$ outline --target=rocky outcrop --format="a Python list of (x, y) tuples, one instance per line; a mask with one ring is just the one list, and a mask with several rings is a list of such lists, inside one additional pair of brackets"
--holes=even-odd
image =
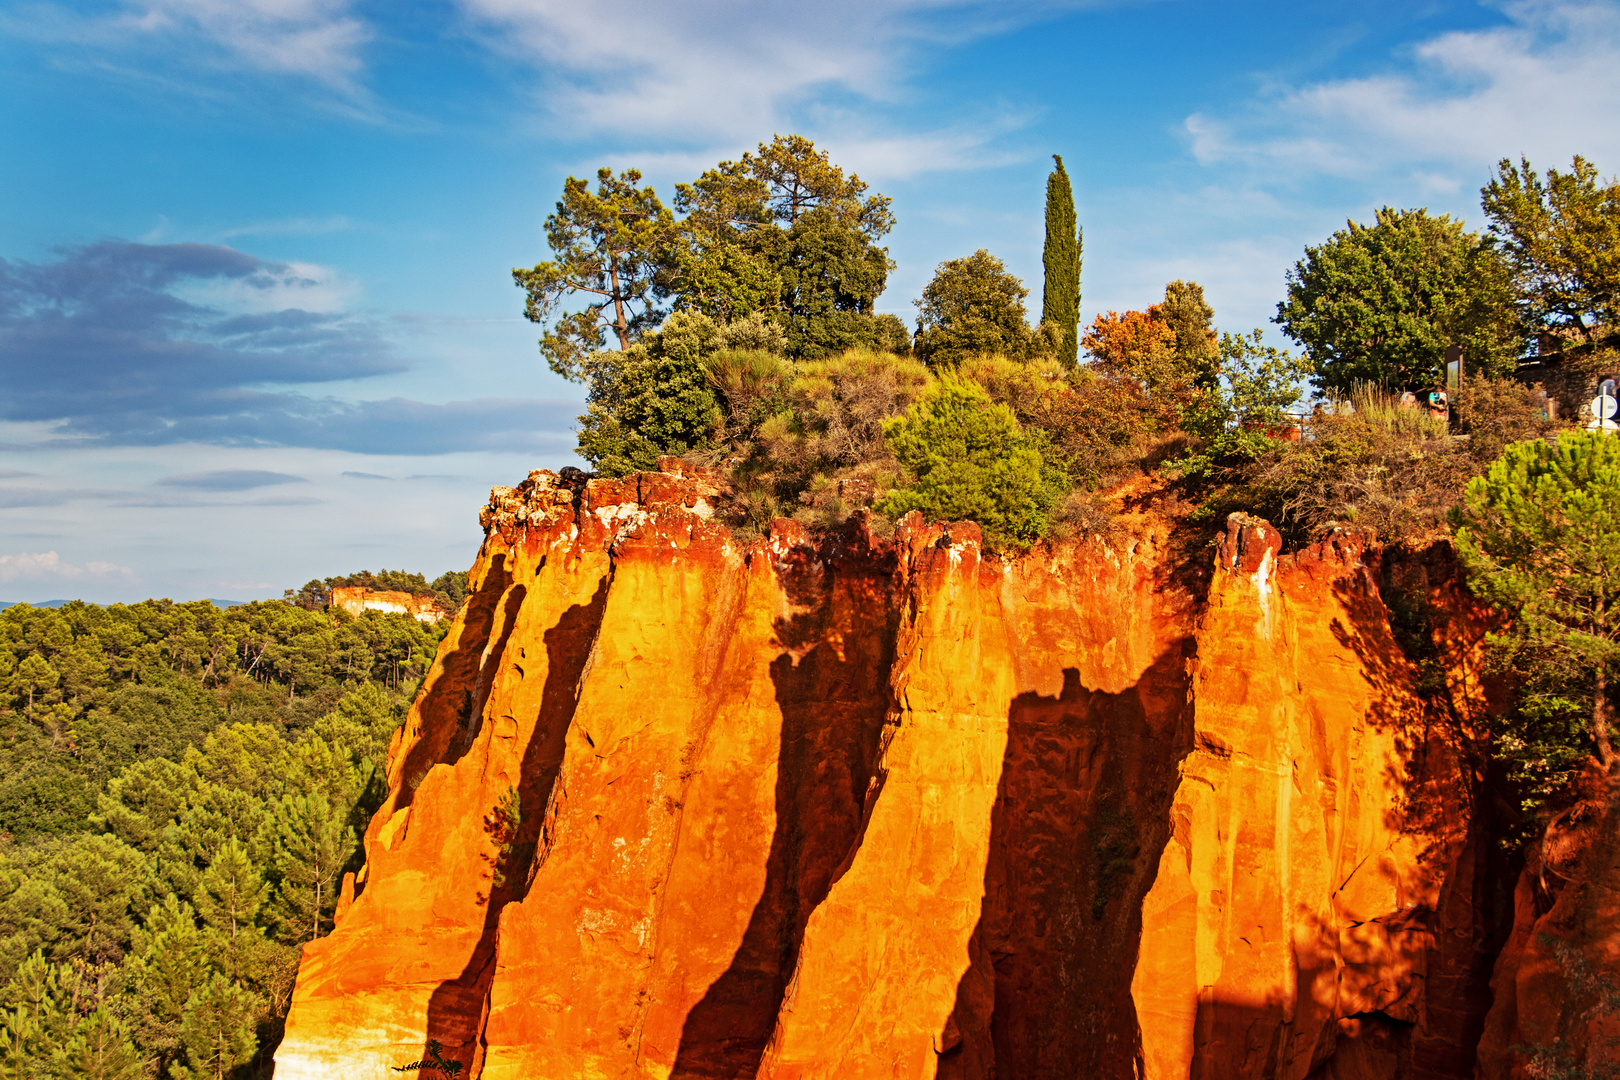
[[(1458, 754), (1460, 733), (1486, 704), (1478, 646), (1487, 627), (1457, 587), (1456, 570), (1443, 549), (1387, 566), (1371, 537), (1343, 532), (1287, 556), (1267, 523), (1235, 515), (1216, 545), (1217, 572), (1198, 634), (1194, 747), (1183, 763), (1157, 879), (1144, 902), (1142, 951), (1133, 981), (1148, 1077), (1471, 1077), (1474, 1047), (1489, 999), (1486, 979), (1503, 918), (1499, 854), (1474, 804), (1475, 780)], [(1444, 619), (1394, 627), (1385, 597), (1390, 594)], [(1435, 680), (1409, 652), (1444, 656), (1443, 680)], [(1429, 638), (1429, 650), (1401, 647), (1402, 631)]]
[[(1581, 778), (1572, 806), (1555, 816), (1542, 836), (1533, 843), (1517, 884), (1512, 935), (1499, 957), (1493, 981), (1494, 1000), (1479, 1049), (1482, 1080), (1527, 1080), (1538, 1077), (1611, 1076), (1620, 1061), (1620, 802), (1610, 779), (1594, 768)], [(1609, 1073), (1583, 1071), (1607, 1065)]]
[[(1236, 517), (1212, 553), (1152, 514), (1135, 518), (1127, 534), (1042, 546), (1011, 560), (984, 552), (975, 525), (906, 522), (884, 539), (858, 514), (843, 531), (815, 534), (788, 520), (746, 543), (714, 520), (719, 482), (666, 458), (665, 472), (565, 486), (547, 472), (493, 492), (468, 597), (389, 756), (389, 797), (366, 831), (366, 866), (346, 887), (336, 931), (306, 947), (276, 1076), (382, 1078), (437, 1043), (473, 1077), (1321, 1077), (1470, 1076), (1502, 919), (1491, 882), (1507, 880), (1483, 832), (1461, 733), (1483, 699), (1473, 658), (1480, 633), (1442, 553), (1388, 565), (1369, 539), (1346, 534), (1288, 556), (1265, 523)], [(1396, 587), (1451, 618), (1395, 627), (1385, 597)]]
[(418, 622), (437, 623), (448, 617), (439, 607), (435, 597), (414, 595), (403, 591), (377, 590), (361, 587), (339, 586), (330, 591), (329, 608), (345, 611), (357, 617), (367, 611), (412, 615)]

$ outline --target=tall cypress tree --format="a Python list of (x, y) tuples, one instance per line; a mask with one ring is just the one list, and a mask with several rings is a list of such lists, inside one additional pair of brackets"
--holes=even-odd
[(1060, 156), (1054, 153), (1055, 168), (1048, 178), (1046, 206), (1046, 234), (1043, 254), (1044, 280), (1042, 322), (1051, 323), (1059, 331), (1059, 358), (1070, 369), (1077, 367), (1082, 233), (1078, 226), (1071, 185)]

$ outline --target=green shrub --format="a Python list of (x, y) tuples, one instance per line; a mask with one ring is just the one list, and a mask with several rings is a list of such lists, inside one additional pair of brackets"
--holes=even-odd
[(920, 361), (859, 348), (833, 358), (795, 364), (782, 408), (759, 426), (753, 449), (756, 466), (770, 471), (782, 486), (779, 496), (793, 499), (815, 475), (890, 461), (890, 453), (884, 437), (884, 421), (905, 410), (929, 383), (930, 376)]
[(718, 395), (724, 413), (720, 436), (723, 443), (734, 444), (753, 438), (760, 424), (781, 410), (786, 404), (788, 391), (794, 376), (794, 366), (775, 352), (762, 349), (723, 350), (708, 358), (705, 367), (708, 384)]
[(915, 509), (932, 521), (970, 519), (979, 522), (989, 543), (1032, 542), (1049, 531), (1051, 509), (1066, 487), (1061, 473), (1044, 459), (1045, 438), (1024, 430), (1008, 405), (996, 403), (981, 385), (945, 372), (935, 386), (905, 413), (884, 423), (884, 434), (895, 457), (909, 475), (911, 482), (889, 493), (878, 505), (884, 514), (897, 518)]
[(1220, 469), (1255, 460), (1270, 450), (1275, 439), (1290, 423), (1285, 412), (1300, 399), (1300, 382), (1312, 371), (1308, 361), (1262, 343), (1262, 330), (1256, 329), (1251, 335), (1223, 334), (1218, 344), (1219, 380), (1191, 395), (1180, 425), (1199, 441), (1196, 449), (1169, 464), (1170, 470), (1184, 477), (1209, 479)]

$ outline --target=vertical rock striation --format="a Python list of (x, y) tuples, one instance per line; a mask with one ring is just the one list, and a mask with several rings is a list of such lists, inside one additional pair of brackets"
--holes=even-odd
[(1448, 661), (1437, 680), (1396, 636), (1384, 600), (1393, 572), (1368, 541), (1347, 535), (1287, 557), (1265, 523), (1235, 518), (1215, 550), (1187, 553), (1169, 523), (1140, 517), (1131, 536), (1053, 544), (1009, 560), (983, 552), (976, 526), (902, 523), (893, 539), (875, 538), (862, 519), (823, 535), (780, 520), (764, 539), (744, 544), (712, 519), (717, 479), (666, 458), (663, 472), (567, 487), (545, 471), (493, 493), (469, 598), (389, 755), (389, 798), (366, 831), (366, 859), (330, 936), (307, 946), (277, 1064), (277, 1079), (386, 1077), (436, 1042), (474, 1078), (1176, 1077), (1430, 1077), (1471, 1075), (1495, 948), (1491, 861), (1456, 736), (1481, 694), (1467, 665), (1480, 636), (1443, 558), (1396, 568), (1454, 619), (1424, 631)]
[(1443, 683), (1425, 686), (1425, 674), (1398, 642), (1383, 595), (1392, 583), (1370, 537), (1344, 532), (1289, 556), (1267, 523), (1235, 515), (1216, 545), (1217, 572), (1199, 632), (1194, 749), (1184, 762), (1156, 881), (1144, 903), (1145, 935), (1132, 985), (1144, 1037), (1145, 1075), (1151, 1078), (1467, 1077), (1485, 1008), (1492, 914), (1481, 910), (1484, 864), (1471, 784), (1452, 735), (1484, 704), (1476, 675), (1483, 627), (1457, 589), (1454, 567), (1442, 560), (1432, 584), (1423, 565), (1399, 567), (1418, 589), (1412, 601), (1438, 605), (1453, 617), (1439, 629), (1450, 665)]

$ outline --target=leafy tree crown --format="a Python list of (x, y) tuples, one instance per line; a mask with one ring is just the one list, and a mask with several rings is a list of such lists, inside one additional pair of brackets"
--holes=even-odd
[(1033, 340), (1026, 322), (1024, 303), (1029, 291), (1020, 280), (1005, 269), (1003, 262), (982, 248), (970, 256), (941, 263), (916, 305), (919, 311), (916, 347), (919, 357), (930, 364), (953, 363), (969, 355), (999, 353), (1017, 359), (1029, 354)]

